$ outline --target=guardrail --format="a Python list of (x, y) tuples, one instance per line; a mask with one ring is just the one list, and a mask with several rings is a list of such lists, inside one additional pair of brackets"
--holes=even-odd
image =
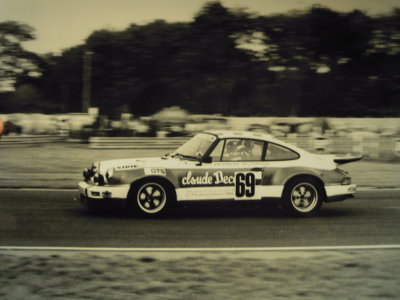
[(66, 140), (66, 137), (50, 135), (10, 135), (8, 136), (2, 136), (0, 139), (0, 147), (3, 147), (19, 145), (32, 145), (37, 144), (52, 143), (64, 141)]
[(298, 146), (311, 152), (346, 154), (362, 154), (366, 159), (389, 160), (400, 160), (400, 140), (397, 138), (389, 137), (367, 138), (361, 139), (359, 138), (343, 137), (313, 138), (296, 137), (298, 138), (282, 138), (287, 142)]
[(178, 147), (190, 138), (186, 137), (167, 137), (163, 138), (159, 137), (89, 137), (89, 148), (96, 149), (160, 149), (174, 149)]
[[(304, 149), (312, 152), (346, 154), (350, 153), (355, 154), (363, 154), (366, 159), (400, 160), (400, 139), (391, 137), (384, 137), (369, 139), (354, 139), (350, 137), (331, 137), (327, 138), (321, 137), (300, 137), (284, 137), (280, 139)], [(98, 137), (91, 137), (89, 140), (89, 148), (94, 149), (175, 149), (189, 139), (188, 137)]]
[[(366, 159), (381, 160), (400, 161), (400, 138), (394, 137), (364, 138), (365, 139), (346, 137), (316, 137), (290, 136), (280, 138), (280, 139), (304, 149), (312, 152), (345, 154), (349, 153), (356, 154), (363, 154)], [(167, 149), (172, 150), (177, 148), (190, 138), (188, 137), (90, 137), (88, 147), (92, 149)], [(52, 143), (61, 142), (73, 142), (65, 136), (35, 135), (17, 135), (15, 136), (2, 136), (0, 140), (0, 147), (6, 147)]]

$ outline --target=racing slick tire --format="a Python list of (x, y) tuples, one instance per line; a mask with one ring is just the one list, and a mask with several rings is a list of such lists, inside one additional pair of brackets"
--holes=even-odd
[(143, 216), (159, 216), (164, 215), (169, 208), (171, 204), (172, 200), (172, 195), (171, 190), (168, 186), (161, 182), (156, 180), (151, 180), (147, 181), (143, 181), (138, 184), (134, 185), (129, 194), (128, 201), (128, 206), (132, 212), (136, 215)]
[(285, 212), (289, 213), (290, 215), (302, 217), (307, 217), (316, 215), (319, 211), (325, 198), (325, 194), (321, 184), (314, 179), (310, 177), (300, 177), (289, 181), (284, 190), (281, 205)]

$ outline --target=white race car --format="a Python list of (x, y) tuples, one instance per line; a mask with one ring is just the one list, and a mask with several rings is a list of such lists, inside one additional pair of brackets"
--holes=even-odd
[(338, 157), (331, 155), (313, 154), (262, 133), (226, 131), (209, 131), (197, 134), (175, 151), (163, 157), (155, 158), (139, 158), (112, 160), (97, 162), (83, 172), (85, 180), (79, 183), (81, 202), (89, 208), (116, 201), (125, 208), (139, 214), (152, 216), (162, 214), (175, 204), (183, 202), (232, 200), (233, 201), (262, 201), (277, 200), (283, 209), (292, 215), (309, 216), (318, 212), (323, 202), (339, 201), (355, 196), (356, 188), (347, 172), (338, 168), (338, 165), (359, 160), (363, 157)]

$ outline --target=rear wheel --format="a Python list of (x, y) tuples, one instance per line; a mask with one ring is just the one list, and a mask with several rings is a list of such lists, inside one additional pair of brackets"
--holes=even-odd
[(135, 187), (132, 191), (131, 195), (129, 200), (132, 207), (139, 215), (148, 216), (157, 216), (163, 214), (167, 209), (169, 205), (170, 199), (170, 194), (167, 188), (162, 184), (154, 181), (148, 182), (143, 182)]
[(293, 215), (300, 216), (311, 216), (316, 214), (320, 209), (323, 201), (324, 195), (323, 190), (321, 186), (318, 182), (311, 178), (304, 177), (295, 179), (288, 183), (285, 188), (282, 200), (282, 206), (286, 212)]

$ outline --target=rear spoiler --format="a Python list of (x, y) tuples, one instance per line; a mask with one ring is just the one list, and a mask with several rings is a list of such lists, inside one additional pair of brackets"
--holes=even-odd
[(362, 155), (360, 156), (352, 156), (340, 157), (336, 157), (332, 160), (337, 164), (339, 165), (346, 164), (352, 162), (358, 161), (362, 159), (363, 159), (364, 156)]

